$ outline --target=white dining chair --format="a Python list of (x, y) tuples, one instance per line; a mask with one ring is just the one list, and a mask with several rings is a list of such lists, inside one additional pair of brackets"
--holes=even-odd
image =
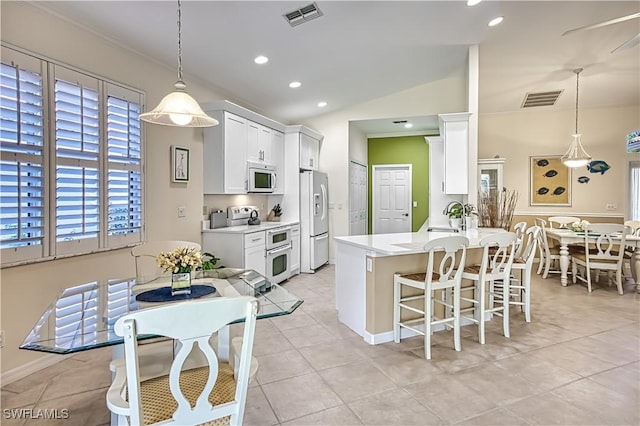
[(555, 224), (559, 228), (567, 228), (569, 224), (582, 220), (578, 217), (570, 216), (552, 216), (548, 218), (549, 227), (553, 228)]
[(139, 284), (147, 283), (154, 280), (163, 275), (162, 271), (159, 267), (156, 261), (156, 256), (162, 252), (168, 252), (180, 247), (185, 247), (194, 248), (199, 251), (201, 250), (201, 244), (189, 241), (171, 240), (163, 240), (161, 241), (153, 241), (144, 243), (136, 246), (131, 249), (131, 254), (134, 258), (136, 271), (136, 283)]
[[(597, 270), (596, 275), (603, 271), (614, 271), (616, 276), (615, 280), (619, 295), (623, 295), (622, 278), (622, 268), (626, 236), (629, 232), (630, 228), (622, 224), (599, 223), (597, 224), (590, 224), (586, 226), (583, 244), (584, 251), (580, 253), (574, 253), (571, 258), (572, 265), (573, 283), (576, 283), (578, 279), (586, 284), (589, 292), (592, 292), (592, 270)], [(578, 274), (578, 267), (582, 267), (584, 271), (584, 276)]]
[[(157, 424), (170, 425), (221, 424), (242, 425), (249, 379), (258, 303), (254, 297), (243, 296), (234, 298), (219, 298), (175, 303), (133, 312), (118, 319), (114, 328), (115, 333), (124, 339), (124, 358), (111, 362), (111, 369), (115, 375), (106, 397), (108, 409), (118, 416), (118, 424), (147, 425)], [(160, 335), (177, 340), (175, 356), (168, 372), (151, 378), (141, 378), (138, 362), (138, 338), (142, 335)], [(245, 319), (241, 349), (235, 368), (228, 362), (219, 359), (209, 340), (214, 333), (232, 322)], [(206, 358), (206, 366), (187, 368), (187, 359), (192, 352), (198, 352)]]
[[(519, 306), (524, 313), (526, 322), (531, 322), (531, 276), (533, 268), (533, 263), (537, 249), (541, 231), (540, 227), (533, 225), (526, 230), (521, 243), (521, 251), (519, 256), (514, 258), (513, 263), (511, 268), (512, 274), (509, 285), (510, 289), (509, 294), (509, 304)], [(494, 291), (493, 297), (498, 299), (502, 297), (502, 293), (498, 291)], [(494, 288), (500, 288), (501, 283), (495, 282)], [(515, 272), (519, 272), (518, 277)]]
[[(474, 285), (461, 288), (461, 302), (471, 303), (471, 307), (461, 309), (461, 316), (466, 319), (478, 325), (478, 337), (480, 345), (485, 343), (485, 325), (486, 317), (490, 315), (501, 315), (503, 319), (503, 333), (505, 337), (510, 337), (509, 324), (509, 282), (516, 245), (516, 234), (512, 232), (502, 232), (483, 237), (480, 241), (480, 245), (483, 249), (481, 263), (477, 265), (468, 266), (464, 268), (462, 278), (473, 281)], [(494, 291), (492, 283), (500, 279), (504, 284), (501, 289), (502, 299), (497, 303), (487, 303), (487, 294)], [(471, 292), (473, 296), (463, 297), (467, 292)], [(492, 247), (497, 248), (493, 254), (489, 251)], [(464, 316), (468, 312), (473, 312), (473, 316)]]
[[(623, 265), (623, 272), (625, 277), (631, 276), (636, 284), (639, 278), (636, 274), (636, 270), (632, 267), (631, 262), (635, 251), (635, 247), (631, 246), (627, 246), (625, 249)], [(630, 229), (629, 235), (637, 236), (640, 237), (640, 221), (629, 220), (624, 222), (624, 225), (629, 227)], [(630, 274), (627, 274), (627, 269), (630, 269)]]
[[(460, 334), (460, 290), (462, 274), (466, 259), (466, 249), (470, 241), (464, 236), (453, 236), (436, 239), (426, 243), (423, 249), (429, 254), (425, 272), (408, 274), (394, 273), (394, 342), (399, 343), (401, 338), (401, 329), (405, 328), (424, 336), (424, 351), (426, 359), (431, 359), (431, 336), (434, 326), (441, 325), (453, 329), (454, 341), (454, 347), (456, 351), (461, 351)], [(403, 294), (403, 287), (418, 289), (421, 293), (408, 295)], [(434, 307), (436, 303), (442, 306), (443, 312), (442, 317), (437, 317)], [(401, 319), (404, 312), (414, 316), (410, 319)], [(436, 266), (435, 255), (441, 252), (442, 256)], [(441, 299), (436, 298), (435, 291), (441, 291)]]
[(534, 222), (535, 226), (541, 227), (539, 234), (538, 249), (538, 259), (539, 257), (537, 272), (538, 275), (542, 274), (545, 264), (545, 250), (544, 245), (547, 243), (542, 239), (547, 237), (542, 231), (547, 225), (546, 221), (541, 218), (535, 218)]

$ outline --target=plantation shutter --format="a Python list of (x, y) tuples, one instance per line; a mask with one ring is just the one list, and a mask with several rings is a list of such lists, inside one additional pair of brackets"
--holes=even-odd
[(0, 65), (0, 140), (1, 148), (0, 171), (0, 245), (3, 261), (17, 261), (38, 258), (46, 255), (45, 232), (44, 156), (44, 107), (42, 62), (35, 58), (15, 52), (7, 52), (3, 50), (3, 61)]
[(107, 219), (108, 246), (113, 247), (142, 241), (143, 206), (142, 179), (142, 158), (141, 129), (139, 115), (141, 111), (141, 103), (140, 94), (109, 83), (107, 91), (107, 191), (107, 202), (108, 206)]
[(99, 247), (100, 227), (100, 183), (99, 166), (100, 144), (100, 123), (98, 87), (97, 79), (54, 65), (54, 109), (55, 131), (55, 218), (56, 254), (75, 253), (94, 250)]

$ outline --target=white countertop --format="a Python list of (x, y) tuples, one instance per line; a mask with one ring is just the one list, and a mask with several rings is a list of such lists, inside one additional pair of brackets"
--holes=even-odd
[(480, 247), (479, 242), (485, 236), (499, 232), (506, 232), (502, 229), (498, 228), (480, 228), (457, 233), (453, 232), (430, 232), (422, 231), (410, 233), (405, 233), (383, 234), (334, 237), (335, 243), (343, 243), (364, 249), (371, 252), (373, 256), (386, 256), (412, 254), (424, 252), (423, 247), (426, 243), (432, 240), (449, 236), (464, 236), (470, 239), (470, 248)]
[(286, 226), (291, 226), (299, 224), (299, 222), (275, 222), (263, 221), (258, 225), (243, 225), (230, 227), (226, 227), (213, 229), (207, 229), (201, 231), (204, 233), (240, 233), (247, 234), (266, 230)]

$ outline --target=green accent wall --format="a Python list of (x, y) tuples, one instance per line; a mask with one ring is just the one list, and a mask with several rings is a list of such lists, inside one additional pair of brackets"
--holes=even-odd
[(388, 164), (412, 164), (412, 201), (418, 201), (418, 207), (412, 207), (412, 232), (417, 232), (429, 215), (429, 148), (423, 136), (406, 136), (404, 137), (376, 138), (368, 138), (368, 183), (368, 211), (372, 213), (368, 215), (368, 233), (372, 234), (372, 219), (373, 213), (372, 206), (373, 166)]

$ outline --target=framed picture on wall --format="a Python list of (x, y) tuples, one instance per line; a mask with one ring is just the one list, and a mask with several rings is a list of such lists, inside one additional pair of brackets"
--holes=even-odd
[(532, 156), (530, 159), (530, 206), (571, 206), (571, 169), (564, 165), (561, 161), (561, 156)]
[(180, 182), (185, 183), (189, 181), (189, 149), (187, 148), (176, 146), (171, 146), (171, 157), (172, 179), (173, 182)]

